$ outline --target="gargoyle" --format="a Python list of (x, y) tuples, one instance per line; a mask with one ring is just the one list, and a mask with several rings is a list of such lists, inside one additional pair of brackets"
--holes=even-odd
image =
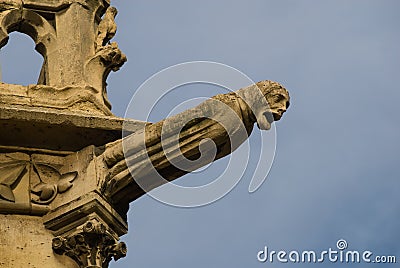
[[(149, 123), (144, 128), (142, 132), (138, 132), (105, 146), (102, 156), (108, 170), (103, 186), (103, 193), (115, 203), (122, 206), (128, 204), (148, 191), (157, 187), (164, 183), (174, 180), (211, 162), (230, 154), (246, 140), (252, 131), (255, 122), (261, 130), (269, 130), (272, 122), (280, 119), (289, 106), (289, 95), (287, 90), (278, 83), (270, 81), (263, 81), (254, 85), (244, 88), (232, 93), (217, 95), (193, 108), (154, 124)], [(163, 179), (158, 179), (155, 173), (159, 174)]]

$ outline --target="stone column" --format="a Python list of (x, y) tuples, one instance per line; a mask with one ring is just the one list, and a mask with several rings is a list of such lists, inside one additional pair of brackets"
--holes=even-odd
[(48, 55), (49, 59), (49, 80), (48, 85), (52, 86), (61, 87), (73, 85), (85, 85), (84, 66), (88, 56), (94, 54), (94, 10), (89, 10), (79, 3), (75, 2), (62, 12), (57, 13), (56, 16), (57, 39), (60, 40), (56, 50), (50, 55)]

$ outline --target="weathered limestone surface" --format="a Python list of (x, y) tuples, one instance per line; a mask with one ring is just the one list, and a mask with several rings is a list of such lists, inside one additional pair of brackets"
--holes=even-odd
[[(58, 143), (50, 137), (30, 147), (16, 136), (12, 141), (22, 145), (18, 147), (8, 144), (0, 146), (0, 213), (39, 216), (41, 223), (48, 232), (53, 235), (52, 246), (55, 254), (51, 255), (51, 263), (58, 259), (58, 255), (68, 255), (81, 267), (107, 267), (112, 258), (116, 260), (126, 255), (126, 246), (118, 241), (120, 236), (127, 233), (126, 214), (130, 203), (145, 193), (143, 186), (148, 191), (166, 182), (155, 179), (153, 169), (163, 178), (170, 181), (226, 155), (236, 149), (250, 134), (256, 121), (260, 129), (269, 129), (272, 122), (280, 119), (289, 104), (289, 95), (281, 85), (270, 81), (264, 81), (230, 94), (218, 95), (194, 108), (155, 124), (146, 124), (142, 122), (131, 122), (131, 134), (121, 140), (114, 137), (114, 143), (100, 137), (97, 141), (101, 146), (84, 145), (85, 138), (72, 138), (81, 142), (81, 148), (65, 146), (66, 151), (56, 150), (47, 146)], [(92, 117), (93, 121), (82, 115), (71, 114), (71, 120), (66, 120), (67, 116), (52, 117), (50, 112), (44, 115), (42, 111), (30, 118), (22, 108), (12, 117), (7, 109), (2, 109), (3, 118), (10, 117), (4, 123), (26, 119), (25, 123), (21, 124), (22, 132), (26, 134), (29, 128), (38, 129), (37, 125), (29, 126), (29, 122), (46, 124), (50, 127), (58, 127), (59, 135), (64, 139), (71, 137), (62, 130), (71, 126), (73, 132), (80, 128), (100, 130), (106, 132), (113, 129), (121, 132), (119, 118)], [(179, 166), (181, 159), (175, 156), (177, 152), (190, 160), (195, 160), (202, 154), (212, 152), (213, 148), (200, 144), (205, 139), (211, 139), (216, 146), (215, 154), (184, 166)], [(48, 236), (38, 235), (35, 239), (48, 241)], [(100, 123), (109, 121), (108, 127), (97, 125), (96, 120)], [(11, 228), (15, 231), (15, 226), (5, 224), (3, 228)], [(79, 243), (79, 251), (75, 250), (77, 239)], [(167, 143), (161, 144), (161, 138), (166, 138)], [(6, 233), (0, 231), (0, 240)], [(8, 262), (9, 267), (18, 267)], [(141, 181), (141, 188), (136, 182)], [(265, 105), (267, 100), (270, 105)]]
[(52, 245), (53, 234), (44, 227), (41, 217), (37, 217), (14, 215), (0, 215), (0, 267), (10, 268), (11, 267), (19, 268), (23, 267), (28, 268), (57, 267), (74, 268), (78, 268), (78, 265), (71, 259), (66, 256), (58, 255), (53, 254)]
[[(112, 115), (110, 111), (111, 106), (107, 98), (105, 81), (111, 71), (116, 71), (127, 61), (126, 57), (120, 50), (117, 44), (108, 42), (116, 33), (116, 26), (113, 19), (116, 14), (116, 9), (109, 6), (109, 0), (94, 0), (86, 1), (74, 0), (42, 1), (0, 0), (0, 48), (7, 44), (10, 32), (17, 31), (29, 35), (35, 42), (37, 51), (43, 56), (44, 63), (38, 80), (38, 84), (26, 87), (10, 85), (0, 85), (0, 103), (10, 103), (39, 107), (51, 107), (61, 109), (82, 111), (88, 113), (95, 114)], [(106, 14), (102, 20), (101, 15)]]
[(115, 42), (111, 42), (117, 30), (115, 19), (117, 11), (108, 0), (0, 0), (0, 49), (7, 44), (9, 33), (16, 31), (29, 35), (36, 44), (35, 48), (43, 57), (43, 64), (37, 84), (25, 86), (0, 83), (0, 268), (25, 267), (107, 268), (112, 260), (118, 260), (127, 254), (126, 245), (118, 239), (128, 231), (127, 214), (130, 203), (152, 189), (229, 154), (248, 138), (256, 122), (261, 130), (268, 130), (272, 122), (279, 120), (289, 105), (289, 94), (279, 83), (263, 81), (230, 94), (218, 95), (192, 109), (154, 124), (135, 120), (124, 120), (113, 115), (107, 96), (106, 80), (111, 71), (117, 71), (127, 60)]
[(134, 133), (124, 139), (107, 145), (103, 156), (109, 170), (105, 184), (103, 188), (105, 194), (118, 204), (128, 204), (142, 195), (144, 188), (147, 192), (167, 182), (171, 181), (227, 155), (231, 153), (243, 143), (251, 133), (256, 122), (260, 129), (268, 130), (272, 121), (278, 121), (289, 106), (289, 96), (287, 90), (279, 84), (271, 81), (262, 81), (253, 85), (233, 93), (218, 95), (189, 110), (154, 124), (147, 124), (142, 132)]
[(35, 49), (43, 56), (43, 64), (37, 84), (25, 86), (0, 83), (0, 267), (107, 267), (112, 258), (116, 260), (126, 255), (126, 247), (117, 240), (128, 231), (126, 220), (118, 214), (110, 203), (98, 191), (98, 182), (103, 173), (98, 169), (96, 147), (121, 138), (123, 124), (125, 133), (134, 133), (146, 123), (140, 121), (117, 118), (111, 112), (106, 89), (106, 79), (111, 71), (117, 71), (127, 60), (116, 44), (110, 42), (117, 30), (114, 18), (117, 13), (108, 0), (0, 0), (0, 48), (7, 44), (9, 33), (16, 31), (26, 34), (32, 38), (36, 45)]
[(61, 111), (31, 107), (22, 107), (0, 104), (0, 144), (0, 152), (10, 148), (21, 147), (34, 150), (52, 150), (57, 154), (68, 152), (76, 152), (90, 145), (100, 146), (122, 137), (122, 127), (125, 133), (132, 133), (142, 128), (146, 124), (144, 122), (119, 118), (113, 116), (95, 115), (83, 115), (75, 112)]

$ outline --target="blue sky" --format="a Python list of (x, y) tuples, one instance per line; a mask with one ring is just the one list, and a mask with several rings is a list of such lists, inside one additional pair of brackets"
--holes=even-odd
[[(342, 1), (292, 0), (270, 1), (265, 0), (163, 1), (141, 0), (137, 1), (114, 1), (113, 5), (119, 9), (117, 21), (119, 27), (115, 39), (128, 58), (128, 62), (119, 72), (111, 74), (108, 80), (108, 93), (116, 115), (123, 116), (132, 94), (150, 76), (166, 67), (186, 61), (205, 60), (220, 62), (239, 69), (255, 81), (269, 79), (281, 82), (290, 92), (292, 101), (289, 111), (277, 125), (277, 148), (275, 161), (265, 184), (255, 194), (249, 194), (247, 190), (250, 179), (245, 177), (231, 193), (213, 204), (199, 208), (185, 209), (164, 205), (146, 196), (131, 204), (129, 215), (129, 234), (122, 238), (128, 245), (128, 257), (113, 263), (111, 267), (274, 267), (283, 265), (257, 262), (256, 253), (266, 246), (274, 250), (325, 250), (334, 246), (339, 239), (346, 239), (351, 250), (371, 250), (377, 255), (396, 255), (400, 262), (399, 229), (400, 211), (399, 192), (400, 127), (399, 84), (397, 80), (400, 68), (399, 1)], [(40, 55), (32, 53), (33, 42), (16, 34), (12, 34), (10, 42), (0, 53), (4, 82), (26, 84), (35, 83), (40, 69)], [(200, 95), (212, 96), (221, 92), (200, 87), (193, 90), (183, 88), (181, 93), (172, 96), (174, 102), (179, 94), (182, 101)], [(396, 267), (388, 264), (332, 264), (325, 262), (320, 267)], [(160, 105), (151, 120), (157, 121), (169, 113), (168, 105)], [(182, 183), (199, 183), (202, 177), (189, 175), (182, 178)], [(226, 165), (226, 160), (215, 162), (215, 171)], [(311, 264), (284, 264), (288, 267), (309, 267)], [(255, 147), (258, 141), (256, 133), (249, 140)]]

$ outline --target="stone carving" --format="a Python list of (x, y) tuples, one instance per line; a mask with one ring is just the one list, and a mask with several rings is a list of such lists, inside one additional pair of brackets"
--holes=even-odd
[(85, 67), (88, 81), (95, 87), (102, 87), (103, 102), (111, 109), (111, 104), (108, 99), (106, 88), (106, 79), (111, 71), (118, 71), (123, 64), (128, 60), (115, 42), (110, 43), (110, 41), (115, 35), (117, 30), (117, 26), (115, 22), (115, 18), (118, 12), (116, 8), (109, 6), (107, 9), (97, 28), (97, 33), (95, 41), (95, 54), (87, 63)]
[(95, 56), (96, 57), (100, 57), (102, 61), (107, 68), (108, 69), (114, 71), (118, 71), (121, 66), (127, 61), (126, 57), (118, 47), (117, 43), (113, 42), (112, 43), (102, 48)]
[[(35, 90), (33, 95), (42, 95), (34, 101), (45, 103), (42, 105), (38, 105), (34, 102), (26, 101), (23, 105), (37, 107), (35, 106), (44, 106), (62, 110), (72, 109), (79, 112), (88, 113), (96, 112), (103, 115), (111, 115), (111, 106), (107, 98), (106, 85), (106, 80), (111, 71), (117, 71), (127, 61), (126, 57), (121, 51), (116, 43), (110, 43), (116, 32), (117, 28), (114, 19), (117, 13), (116, 8), (110, 6), (109, 1), (79, 0), (40, 1), (34, 0), (24, 1), (18, 0), (0, 0), (0, 48), (6, 45), (11, 32), (16, 31), (23, 33), (31, 37), (35, 43), (35, 49), (43, 56), (43, 63)], [(3, 97), (3, 88), (10, 85), (0, 84), (0, 105), (5, 98), (7, 103), (11, 102), (20, 102), (20, 95), (12, 91)], [(104, 13), (103, 19), (98, 23), (99, 18)], [(74, 97), (68, 94), (74, 90)], [(25, 88), (30, 99), (29, 89)], [(49, 94), (51, 90), (55, 94)]]
[(97, 30), (97, 35), (95, 45), (96, 43), (96, 48), (97, 52), (99, 50), (109, 42), (115, 35), (117, 30), (117, 26), (115, 22), (115, 18), (118, 12), (116, 8), (114, 7), (108, 7), (105, 13), (103, 18), (99, 24)]
[(28, 188), (20, 190), (18, 186), (21, 184), (26, 184), (23, 186), (29, 186), (29, 177), (27, 164), (28, 166), (30, 162), (30, 156), (26, 154), (22, 153), (8, 153), (6, 154), (0, 154), (0, 201), (3, 201), (13, 203), (20, 202), (20, 200), (25, 199), (24, 201), (30, 201), (26, 200), (30, 196), (27, 196)]
[(105, 226), (97, 221), (91, 220), (84, 224), (80, 230), (73, 234), (66, 237), (59, 236), (54, 238), (52, 244), (54, 252), (60, 255), (65, 254), (71, 258), (82, 268), (107, 268), (112, 258), (116, 261), (121, 258), (126, 256), (127, 250), (126, 244), (122, 242), (118, 243), (116, 238), (112, 236)]
[[(116, 71), (128, 60), (115, 42), (110, 42), (118, 30), (114, 20), (118, 10), (110, 6), (110, 0), (0, 0), (0, 48), (6, 45), (11, 32), (18, 31), (31, 37), (35, 44), (35, 48), (43, 57), (43, 65), (37, 85), (24, 86), (0, 83), (0, 211), (0, 229), (9, 229), (15, 234), (19, 233), (22, 224), (32, 223), (28, 231), (23, 232), (21, 241), (11, 241), (8, 232), (0, 232), (0, 252), (8, 257), (0, 263), (17, 267), (67, 267), (106, 268), (112, 259), (117, 260), (126, 255), (126, 245), (118, 242), (119, 237), (127, 233), (127, 212), (129, 203), (145, 193), (142, 186), (148, 191), (229, 154), (248, 138), (256, 122), (260, 129), (268, 130), (274, 120), (278, 121), (289, 106), (289, 94), (279, 83), (264, 81), (229, 94), (217, 95), (194, 108), (154, 124), (114, 117), (107, 97), (106, 80), (111, 71)], [(28, 251), (15, 251), (16, 244), (28, 247)], [(122, 139), (122, 123), (129, 135)]]
[(51, 166), (47, 164), (42, 164), (32, 163), (33, 170), (37, 176), (40, 181), (31, 187), (32, 198), (32, 202), (39, 204), (49, 204), (56, 198), (57, 194), (61, 194), (66, 192), (73, 186), (73, 182), (77, 176), (77, 172), (70, 172), (65, 174), (61, 174), (58, 170)]
[[(68, 86), (61, 88), (43, 85), (34, 85), (24, 86), (0, 83), (0, 107), (10, 102), (27, 107), (39, 108), (48, 110), (55, 109), (58, 111), (62, 110), (66, 112), (72, 112), (81, 114), (102, 115), (110, 116), (112, 113), (104, 102), (103, 97), (96, 88), (89, 86), (82, 87), (76, 86)], [(97, 99), (96, 95), (101, 95), (101, 99)]]
[[(25, 185), (30, 187), (22, 190), (29, 191), (28, 189), (30, 188), (32, 202), (39, 205), (46, 205), (51, 203), (56, 198), (57, 194), (61, 194), (66, 192), (73, 186), (73, 182), (76, 178), (78, 174), (77, 172), (70, 172), (62, 174), (54, 167), (50, 164), (46, 164), (35, 161), (30, 155), (21, 153), (13, 153), (0, 155), (0, 200), (15, 203), (16, 199), (13, 191), (21, 181), (23, 176), (28, 175), (29, 184)], [(22, 202), (29, 202), (29, 200), (25, 200)]]
[[(102, 88), (102, 99), (105, 105), (111, 110), (111, 104), (108, 99), (107, 95), (106, 86), (106, 79), (111, 71), (118, 71), (123, 64), (127, 61), (126, 57), (118, 47), (117, 43), (113, 42), (105, 46), (98, 50), (96, 54), (88, 61), (85, 67), (86, 72), (88, 81), (90, 81), (94, 88)], [(100, 77), (99, 74), (103, 74)]]
[[(255, 122), (261, 130), (269, 130), (271, 122), (279, 120), (289, 105), (289, 94), (280, 84), (269, 81), (263, 81), (254, 86), (244, 88), (234, 93), (218, 95), (194, 108), (172, 117), (154, 124), (145, 125), (144, 132), (132, 134), (124, 139), (107, 145), (103, 157), (109, 169), (108, 175), (103, 185), (103, 192), (115, 202), (127, 204), (144, 194), (132, 177), (140, 181), (141, 186), (146, 185), (146, 192), (166, 182), (157, 179), (152, 167), (167, 181), (171, 181), (181, 176), (213, 161), (229, 154), (234, 150), (249, 136), (252, 131)], [(269, 105), (262, 101), (259, 94), (259, 89)], [(182, 154), (187, 159), (192, 160), (185, 164)]]
[(21, 176), (26, 170), (26, 163), (27, 162), (11, 158), (10, 161), (0, 163), (0, 200), (4, 200), (10, 202), (15, 202), (15, 198), (13, 190), (16, 186), (21, 178)]
[(22, 9), (22, 0), (2, 0), (0, 4), (0, 11), (2, 11), (14, 9)]

